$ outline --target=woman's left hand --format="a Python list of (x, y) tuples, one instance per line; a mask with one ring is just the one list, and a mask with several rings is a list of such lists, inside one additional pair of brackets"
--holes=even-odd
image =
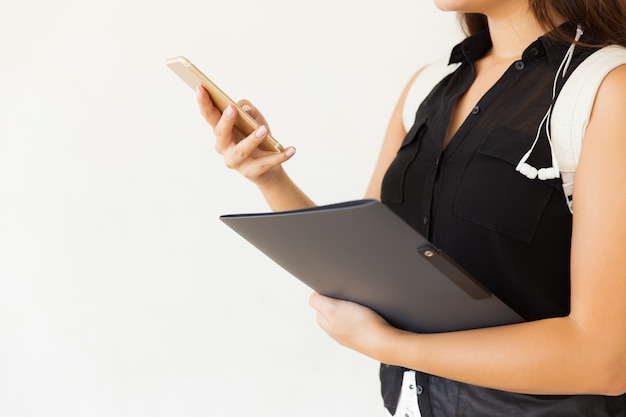
[(371, 309), (356, 303), (327, 297), (315, 292), (310, 296), (310, 304), (317, 312), (317, 323), (328, 335), (344, 346), (380, 361), (384, 361), (381, 355), (388, 349), (384, 347), (389, 345), (394, 336), (400, 335), (401, 331), (393, 327), (379, 315)]

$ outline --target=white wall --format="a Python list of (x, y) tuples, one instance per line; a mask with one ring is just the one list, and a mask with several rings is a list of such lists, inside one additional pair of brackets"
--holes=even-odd
[(317, 327), (308, 303), (309, 289), (268, 260), (217, 220), (220, 214), (268, 209), (256, 189), (235, 173), (227, 170), (212, 148), (212, 132), (199, 116), (192, 92), (163, 65), (166, 57), (186, 54), (235, 98), (248, 97), (264, 110), (279, 141), (298, 147), (298, 154), (285, 166), (295, 180), (320, 204), (362, 197), (390, 112), (403, 85), (416, 68), (445, 52), (459, 37), (454, 16), (437, 11), (429, 0), (320, 0), (312, 1), (194, 0), (0, 1), (0, 416), (300, 416), (381, 415), (376, 362), (338, 346)]

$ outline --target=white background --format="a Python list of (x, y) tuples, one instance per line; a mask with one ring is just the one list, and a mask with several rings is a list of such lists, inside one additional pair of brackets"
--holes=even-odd
[(455, 16), (438, 11), (429, 0), (322, 0), (310, 1), (276, 0), (107, 0), (0, 0), (0, 416), (376, 416), (382, 413), (376, 362), (337, 345), (318, 328), (308, 301), (310, 290), (271, 262), (219, 221), (220, 214), (268, 210), (258, 191), (237, 173), (228, 171), (213, 150), (211, 130), (199, 116), (192, 91), (164, 66), (165, 58), (185, 54), (235, 98), (248, 97), (264, 111), (278, 140), (299, 150), (285, 169), (319, 205), (363, 197), (389, 116), (402, 87), (416, 68), (442, 55), (460, 38)]

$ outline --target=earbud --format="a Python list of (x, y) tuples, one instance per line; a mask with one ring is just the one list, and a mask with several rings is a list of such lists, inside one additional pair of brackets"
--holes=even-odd
[(542, 168), (538, 170), (538, 178), (541, 180), (545, 180), (559, 178), (560, 174), (558, 170), (554, 167), (551, 167), (547, 168)]
[(538, 170), (527, 163), (525, 162), (520, 162), (517, 167), (516, 170), (531, 180), (537, 178), (538, 174)]
[[(520, 160), (515, 170), (531, 180), (537, 178), (541, 180), (555, 179), (560, 177), (560, 172), (558, 162), (553, 149), (549, 130), (551, 114), (556, 96), (557, 80), (560, 73), (564, 78), (572, 58), (577, 41), (579, 40), (583, 33), (582, 27), (578, 25), (576, 30), (575, 41), (571, 44), (558, 69), (554, 79), (552, 96), (553, 104), (551, 104), (538, 127), (535, 139), (531, 147)], [(529, 164), (527, 162), (540, 136), (541, 130), (545, 124), (546, 133), (552, 156), (552, 166), (550, 167), (537, 169)]]

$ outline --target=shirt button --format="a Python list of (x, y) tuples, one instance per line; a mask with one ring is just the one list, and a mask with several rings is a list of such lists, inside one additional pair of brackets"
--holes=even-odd
[(425, 225), (428, 224), (429, 220), (429, 218), (427, 215), (423, 217), (423, 222)]
[(535, 47), (534, 47), (530, 49), (530, 52), (531, 56), (537, 56), (539, 54), (539, 50)]
[(476, 115), (480, 112), (480, 108), (478, 105), (476, 106), (472, 109), (471, 114)]
[(515, 63), (515, 67), (517, 70), (521, 70), (525, 68), (525, 65), (523, 61), (516, 61)]
[(416, 392), (418, 396), (419, 395), (423, 394), (424, 390), (422, 386), (418, 384)]

